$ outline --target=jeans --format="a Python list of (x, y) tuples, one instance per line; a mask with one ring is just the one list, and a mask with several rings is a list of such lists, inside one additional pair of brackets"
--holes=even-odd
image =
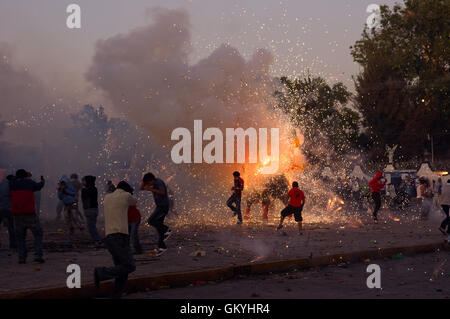
[(432, 198), (422, 198), (421, 211), (421, 218), (423, 219), (427, 219), (432, 208), (433, 202), (432, 203)]
[(64, 208), (64, 204), (62, 200), (59, 200), (56, 207), (56, 219), (59, 220), (61, 219), (62, 212)]
[(69, 205), (65, 205), (64, 208), (64, 220), (66, 229), (69, 233), (70, 236), (74, 234), (74, 231), (75, 227), (81, 228), (81, 225), (78, 214), (78, 208), (76, 204), (71, 204)]
[(3, 220), (4, 221), (6, 225), (8, 230), (9, 240), (9, 248), (12, 249), (16, 248), (17, 246), (15, 230), (14, 222), (12, 214), (10, 210), (11, 209), (0, 209), (0, 227)]
[(381, 194), (378, 192), (373, 192), (372, 194), (372, 198), (374, 201), (375, 206), (374, 209), (373, 214), (374, 218), (377, 218), (377, 214), (379, 210), (381, 207)]
[(87, 228), (92, 238), (95, 242), (97, 242), (101, 240), (96, 226), (98, 214), (98, 208), (90, 208), (84, 210), (84, 213), (86, 221)]
[(142, 252), (142, 247), (139, 240), (139, 236), (138, 232), (139, 230), (140, 220), (136, 221), (138, 222), (128, 224), (128, 228), (130, 236), (130, 240), (133, 244), (133, 246), (136, 252)]
[(446, 216), (446, 218), (442, 221), (441, 226), (441, 228), (445, 230), (447, 227), (447, 233), (450, 234), (450, 219), (449, 212), (450, 206), (448, 205), (441, 205), (444, 212)]
[[(235, 194), (234, 194), (230, 196), (226, 203), (229, 208), (233, 211), (236, 216), (237, 214), (238, 220), (242, 222), (241, 207), (241, 197)], [(234, 206), (233, 207), (233, 202), (236, 205)]]
[(26, 238), (27, 230), (30, 229), (34, 237), (35, 257), (40, 258), (43, 256), (43, 252), (42, 248), (43, 244), (43, 232), (40, 224), (39, 219), (36, 215), (15, 215), (14, 218), (15, 227), (19, 260), (26, 260), (27, 256)]
[(158, 247), (161, 248), (166, 248), (166, 246), (164, 242), (164, 236), (167, 231), (170, 228), (165, 225), (164, 224), (164, 220), (169, 210), (169, 206), (156, 206), (155, 210), (153, 212), (150, 216), (148, 220), (148, 224), (152, 226), (157, 230), (158, 234)]
[(135, 271), (136, 267), (129, 245), (129, 235), (119, 233), (109, 234), (105, 239), (105, 245), (112, 256), (115, 267), (98, 267), (94, 269), (100, 281), (115, 279), (114, 294), (118, 294), (121, 295), (125, 290), (125, 289), (129, 274)]

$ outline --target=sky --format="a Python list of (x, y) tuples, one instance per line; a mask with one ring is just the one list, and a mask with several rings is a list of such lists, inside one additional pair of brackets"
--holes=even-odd
[[(192, 51), (189, 58), (193, 63), (207, 56), (223, 43), (228, 43), (237, 48), (244, 57), (248, 57), (258, 48), (266, 48), (276, 57), (270, 72), (275, 76), (300, 76), (309, 71), (312, 75), (321, 75), (331, 82), (341, 81), (349, 87), (353, 86), (352, 75), (358, 74), (359, 66), (353, 62), (349, 48), (360, 36), (368, 16), (365, 8), (378, 0), (282, 0), (132, 0), (128, 1), (116, 0), (41, 0), (37, 1), (13, 0), (1, 0), (0, 5), (0, 43), (10, 49), (13, 64), (26, 68), (61, 96), (70, 96), (77, 103), (102, 103), (105, 98), (86, 83), (85, 74), (91, 63), (97, 41), (119, 34), (125, 34), (138, 27), (152, 23), (149, 9), (157, 7), (186, 9), (190, 17), (192, 40)], [(71, 2), (81, 6), (82, 29), (67, 29), (66, 24), (66, 8)], [(380, 4), (392, 5), (398, 1), (384, 0)]]

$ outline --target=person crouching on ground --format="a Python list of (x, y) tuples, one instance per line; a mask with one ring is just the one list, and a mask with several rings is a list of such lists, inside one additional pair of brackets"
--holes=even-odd
[(289, 201), (288, 205), (281, 211), (280, 225), (277, 227), (277, 231), (283, 227), (283, 222), (286, 217), (294, 214), (295, 220), (298, 224), (299, 235), (302, 235), (302, 211), (305, 201), (305, 196), (302, 190), (299, 189), (298, 182), (294, 181), (292, 185), (292, 189), (288, 193), (287, 197)]
[(20, 264), (26, 263), (27, 254), (26, 239), (27, 230), (30, 229), (34, 237), (35, 257), (34, 262), (44, 263), (43, 254), (43, 233), (39, 219), (36, 210), (34, 192), (39, 191), (44, 187), (45, 183), (43, 176), (41, 176), (41, 181), (38, 183), (28, 178), (29, 174), (23, 169), (19, 169), (16, 173), (16, 178), (10, 181), (11, 211), (14, 217), (14, 221), (19, 259)]
[(98, 192), (95, 183), (96, 177), (88, 175), (82, 178), (82, 186), (81, 195), (84, 213), (86, 221), (86, 225), (89, 232), (94, 242), (95, 247), (99, 247), (101, 244), (101, 239), (96, 226), (97, 222), (98, 214)]
[(171, 231), (168, 226), (164, 225), (164, 221), (169, 211), (169, 202), (167, 188), (165, 184), (161, 179), (157, 178), (151, 173), (148, 173), (144, 175), (140, 189), (143, 190), (152, 192), (156, 206), (155, 209), (150, 216), (148, 220), (148, 224), (152, 226), (157, 230), (158, 234), (158, 247), (157, 254), (158, 256), (165, 252), (167, 249), (165, 242), (169, 237), (171, 235)]
[(96, 267), (94, 271), (94, 278), (97, 289), (102, 281), (115, 278), (115, 284), (112, 298), (120, 298), (125, 291), (127, 280), (130, 273), (134, 272), (136, 268), (134, 259), (130, 247), (130, 238), (128, 230), (128, 208), (137, 204), (137, 199), (126, 190), (132, 188), (127, 182), (121, 181), (114, 192), (106, 195), (104, 199), (105, 231), (106, 236), (104, 242), (107, 249), (112, 256), (115, 267)]
[[(244, 181), (241, 177), (240, 179), (240, 174), (238, 171), (234, 171), (236, 172), (233, 172), (234, 181), (234, 185), (231, 190), (233, 191), (233, 193), (227, 201), (226, 203), (229, 208), (233, 211), (233, 216), (237, 216), (238, 220), (237, 225), (243, 224), (242, 223), (241, 204), (242, 192), (244, 188)], [(232, 205), (235, 204), (235, 206)]]

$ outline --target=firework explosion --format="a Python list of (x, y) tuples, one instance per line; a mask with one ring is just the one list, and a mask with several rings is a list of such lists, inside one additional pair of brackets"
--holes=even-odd
[[(56, 181), (69, 164), (75, 171), (88, 171), (99, 176), (99, 184), (111, 180), (116, 183), (120, 180), (139, 181), (144, 171), (152, 171), (167, 182), (181, 223), (229, 223), (223, 216), (230, 213), (224, 204), (230, 193), (233, 170), (240, 170), (246, 186), (241, 208), (245, 209), (246, 196), (264, 188), (271, 176), (261, 174), (261, 169), (276, 160), (270, 157), (260, 158), (258, 164), (192, 164), (174, 165), (169, 155), (171, 146), (170, 132), (177, 127), (192, 128), (194, 120), (201, 119), (205, 127), (232, 128), (280, 128), (280, 151), (278, 175), (283, 175), (289, 185), (296, 179), (307, 196), (305, 213), (310, 221), (329, 222), (340, 220), (346, 214), (329, 185), (324, 184), (320, 175), (324, 168), (324, 162), (338, 175), (345, 176), (345, 168), (350, 161), (337, 155), (324, 137), (323, 129), (316, 122), (294, 117), (294, 102), (308, 104), (317, 92), (313, 90), (305, 91), (294, 101), (287, 101), (288, 108), (279, 108), (279, 98), (273, 92), (283, 92), (285, 85), (271, 75), (279, 46), (302, 47), (305, 43), (271, 42), (268, 49), (255, 49), (251, 55), (241, 53), (231, 45), (229, 39), (223, 39), (224, 44), (211, 47), (210, 55), (192, 64), (189, 55), (195, 47), (201, 45), (198, 39), (191, 39), (191, 27), (188, 13), (181, 9), (173, 10), (158, 8), (151, 10), (154, 23), (122, 34), (98, 41), (93, 59), (86, 76), (96, 91), (102, 91), (111, 102), (114, 108), (133, 124), (125, 125), (116, 118), (103, 125), (100, 120), (98, 139), (96, 154), (69, 143), (71, 136), (80, 140), (92, 140), (91, 127), (82, 126), (79, 130), (56, 134), (51, 130), (43, 139), (42, 152), (64, 143), (75, 150), (64, 150), (60, 165), (51, 160), (46, 160), (45, 171), (50, 171)], [(67, 130), (63, 124), (72, 121), (62, 107), (63, 99), (56, 90), (48, 96), (34, 98), (48, 106), (28, 119), (8, 121), (8, 128), (27, 128), (31, 131), (45, 123), (49, 126), (62, 125), (59, 131)], [(280, 200), (273, 200), (270, 217), (278, 218), (278, 212), (284, 205)], [(319, 164), (307, 160), (304, 151), (326, 160)], [(139, 194), (144, 210), (150, 209), (151, 199)], [(37, 86), (35, 79), (24, 70), (25, 81)], [(259, 27), (256, 34), (264, 38), (264, 33), (271, 30)], [(303, 61), (304, 56), (289, 56), (289, 60)], [(3, 57), (5, 68), (12, 72), (8, 59)], [(117, 159), (117, 153), (126, 153), (127, 159)], [(305, 33), (311, 28), (303, 24), (301, 29)], [(282, 68), (275, 73), (291, 74)], [(290, 26), (282, 24), (280, 28), (287, 31)], [(254, 212), (252, 219), (257, 219), (261, 214)], [(329, 200), (333, 201), (333, 207), (326, 206)], [(242, 16), (249, 13), (242, 7)], [(24, 101), (23, 105), (30, 105), (31, 101)], [(261, 210), (259, 204), (252, 211)], [(88, 158), (80, 159), (86, 152)], [(345, 130), (344, 126), (333, 131)], [(62, 142), (54, 142), (58, 136)], [(17, 76), (22, 74), (16, 69)], [(54, 191), (50, 197), (54, 200)]]

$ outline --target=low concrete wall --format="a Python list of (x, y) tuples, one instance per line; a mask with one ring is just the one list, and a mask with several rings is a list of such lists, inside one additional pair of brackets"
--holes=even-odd
[[(151, 276), (136, 277), (128, 279), (128, 292), (137, 292), (153, 290), (169, 287), (182, 287), (201, 282), (229, 280), (238, 276), (248, 276), (258, 274), (273, 273), (304, 269), (342, 263), (361, 262), (367, 259), (373, 260), (387, 258), (400, 254), (407, 256), (416, 254), (433, 252), (440, 250), (450, 250), (449, 244), (445, 242), (432, 244), (411, 246), (407, 247), (381, 248), (374, 250), (362, 251), (315, 257), (272, 261), (246, 264), (228, 267), (179, 273), (170, 273)], [(111, 281), (101, 283), (100, 289), (96, 289), (93, 283), (87, 284), (78, 289), (70, 289), (64, 286), (14, 291), (4, 293), (0, 293), (0, 299), (55, 299), (86, 298), (105, 297), (112, 291), (114, 283)]]

